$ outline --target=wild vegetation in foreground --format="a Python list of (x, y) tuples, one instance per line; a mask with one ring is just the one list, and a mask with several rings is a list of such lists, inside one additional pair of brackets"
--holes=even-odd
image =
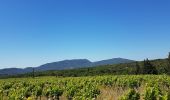
[(75, 77), (60, 78), (54, 77), (46, 77), (26, 78), (21, 78), (1, 79), (0, 82), (0, 100), (170, 100), (170, 77), (166, 75), (119, 75), (115, 76), (107, 76)]

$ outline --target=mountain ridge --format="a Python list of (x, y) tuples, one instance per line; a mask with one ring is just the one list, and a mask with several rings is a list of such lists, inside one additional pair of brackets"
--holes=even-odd
[(0, 76), (7, 75), (14, 75), (27, 73), (32, 72), (32, 69), (34, 68), (36, 72), (37, 71), (41, 71), (56, 70), (60, 70), (73, 69), (80, 68), (91, 67), (103, 65), (116, 64), (123, 63), (127, 63), (134, 62), (134, 60), (131, 60), (123, 58), (111, 58), (113, 59), (108, 59), (99, 61), (91, 62), (90, 60), (86, 59), (77, 59), (65, 60), (54, 62), (44, 64), (37, 67), (31, 67), (21, 68), (8, 68), (0, 69)]

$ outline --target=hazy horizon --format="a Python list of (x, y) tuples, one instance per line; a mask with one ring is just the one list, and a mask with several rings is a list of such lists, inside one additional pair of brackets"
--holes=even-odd
[(123, 1), (103, 0), (75, 0), (71, 1), (67, 0), (58, 1), (54, 0), (46, 1), (48, 0), (2, 0), (0, 3), (0, 50), (0, 69), (5, 68), (18, 67), (16, 68), (32, 67), (36, 67), (43, 64), (68, 59), (87, 59), (91, 61), (97, 61), (106, 59), (117, 58), (123, 58), (135, 60), (142, 60), (146, 58), (153, 59), (166, 58), (170, 49), (169, 41), (170, 39), (170, 1), (166, 0), (156, 0), (152, 1), (144, 0), (140, 1), (132, 0), (128, 1), (124, 0)]

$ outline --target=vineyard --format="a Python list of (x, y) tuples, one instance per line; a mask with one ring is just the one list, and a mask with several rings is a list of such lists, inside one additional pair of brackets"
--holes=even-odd
[(105, 76), (77, 77), (70, 77), (66, 78), (54, 77), (47, 77), (27, 78), (21, 78), (1, 79), (0, 82), (0, 100), (170, 100), (170, 77), (166, 75), (118, 75), (116, 76)]

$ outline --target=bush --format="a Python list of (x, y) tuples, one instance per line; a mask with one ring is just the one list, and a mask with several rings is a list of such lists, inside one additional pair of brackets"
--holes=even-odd
[(135, 91), (134, 89), (130, 89), (128, 93), (121, 97), (120, 100), (140, 100), (140, 94)]

